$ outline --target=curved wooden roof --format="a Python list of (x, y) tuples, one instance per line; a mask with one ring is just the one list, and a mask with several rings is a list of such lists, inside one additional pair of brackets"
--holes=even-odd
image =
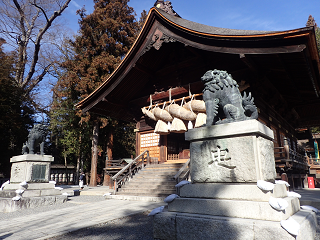
[[(149, 12), (147, 19), (136, 41), (122, 62), (109, 78), (91, 94), (80, 102), (76, 106), (84, 111), (88, 111), (103, 115), (131, 121), (135, 118), (139, 118), (139, 108), (148, 105), (149, 95), (158, 92), (164, 92), (171, 88), (177, 87), (181, 89), (190, 84), (192, 92), (198, 92), (202, 90), (200, 78), (207, 70), (212, 69), (226, 70), (233, 75), (235, 80), (248, 82), (261, 98), (268, 96), (260, 86), (268, 81), (269, 91), (279, 93), (282, 99), (286, 99), (289, 108), (293, 108), (301, 126), (307, 125), (306, 121), (320, 121), (320, 112), (315, 114), (314, 109), (310, 114), (305, 113), (307, 107), (317, 106), (320, 110), (319, 94), (320, 72), (319, 56), (317, 50), (314, 27), (307, 27), (285, 31), (255, 31), (226, 29), (208, 26), (183, 19), (179, 17), (172, 16), (156, 8), (152, 8)], [(175, 94), (182, 94), (181, 90)]]

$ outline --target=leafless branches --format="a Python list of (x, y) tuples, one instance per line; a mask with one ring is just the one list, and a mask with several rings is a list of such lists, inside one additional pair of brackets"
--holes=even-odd
[(55, 20), (68, 6), (71, 0), (0, 0), (0, 32), (10, 44), (16, 52), (17, 56), (15, 79), (18, 85), (28, 94), (40, 83), (54, 64), (54, 60), (47, 57), (41, 47), (46, 44), (45, 38), (48, 36)]

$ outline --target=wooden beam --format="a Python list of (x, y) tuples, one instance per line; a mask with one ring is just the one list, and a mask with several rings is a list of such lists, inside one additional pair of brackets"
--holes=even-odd
[[(178, 87), (171, 89), (171, 95), (172, 97), (182, 95), (186, 95), (187, 97), (189, 93), (189, 89), (188, 86), (184, 86), (182, 87)], [(168, 91), (164, 91), (159, 93), (156, 93), (152, 95), (152, 100), (155, 101), (162, 99), (169, 99), (169, 89)], [(192, 92), (192, 89), (200, 89), (197, 85), (201, 85), (201, 90), (203, 89), (202, 83), (200, 82), (198, 82), (194, 84), (190, 84), (190, 88)], [(146, 100), (149, 102), (150, 102), (150, 97)], [(199, 93), (197, 90), (197, 94)]]
[(121, 104), (114, 103), (110, 101), (104, 97), (102, 100), (104, 106), (105, 104), (112, 105), (114, 107), (120, 108), (121, 109), (127, 107), (125, 105)]
[(133, 67), (143, 73), (147, 74), (148, 76), (152, 76), (154, 75), (154, 71), (144, 65), (143, 65), (139, 63), (137, 61)]
[[(302, 52), (306, 48), (305, 44), (294, 45), (290, 46), (268, 47), (259, 47), (264, 45), (268, 46), (271, 43), (264, 41), (258, 42), (254, 42), (254, 46), (252, 41), (241, 41), (241, 42), (234, 40), (224, 42), (229, 46), (219, 46), (214, 40), (210, 40), (208, 44), (200, 43), (196, 42), (196, 40), (192, 41), (188, 39), (184, 39), (184, 42), (190, 46), (194, 47), (208, 51), (223, 53), (238, 54), (272, 54), (287, 53)], [(239, 46), (241, 43), (247, 46), (242, 47), (234, 47), (231, 45)]]
[[(178, 95), (187, 94), (188, 94), (188, 89), (182, 87), (179, 87), (171, 89), (171, 96), (173, 97)], [(156, 93), (152, 95), (152, 101), (156, 101), (162, 99), (168, 99), (169, 97), (169, 91), (163, 91), (165, 92)], [(149, 102), (151, 101), (150, 96), (147, 100), (147, 102)]]
[[(189, 94), (189, 85), (184, 85), (184, 86), (173, 88), (171, 90), (171, 95), (172, 97), (184, 95), (184, 96), (188, 96)], [(128, 103), (130, 104), (128, 105), (136, 105), (142, 107), (146, 105), (148, 103), (150, 103), (150, 95), (135, 99)], [(152, 94), (152, 101), (155, 101), (169, 99), (169, 90), (165, 91), (164, 91)], [(202, 92), (203, 88), (203, 82), (199, 81), (190, 84), (191, 93), (198, 93)]]
[(187, 69), (191, 66), (194, 67), (195, 63), (199, 61), (199, 57), (194, 57), (190, 59), (189, 59), (179, 62), (176, 63), (165, 67), (158, 70), (155, 74), (157, 76), (166, 75), (169, 73), (170, 73), (174, 72), (178, 70), (180, 71), (183, 69)]
[(246, 66), (252, 71), (256, 73), (258, 72), (257, 67), (253, 62), (249, 60), (247, 56), (244, 54), (239, 54), (239, 56), (243, 63), (245, 63)]
[(320, 99), (314, 99), (314, 100), (299, 102), (301, 103), (295, 104), (294, 108), (295, 107), (304, 108), (307, 106), (311, 106), (315, 108), (319, 108), (320, 106)]

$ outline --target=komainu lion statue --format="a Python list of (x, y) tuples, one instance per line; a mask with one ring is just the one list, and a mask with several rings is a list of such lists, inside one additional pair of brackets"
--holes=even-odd
[(28, 139), (22, 148), (22, 154), (28, 154), (27, 149), (29, 149), (29, 154), (34, 154), (34, 151), (37, 146), (40, 145), (40, 149), (41, 155), (44, 155), (44, 143), (46, 138), (47, 132), (47, 128), (46, 126), (41, 124), (38, 124), (34, 126), (29, 133), (28, 138)]
[[(243, 97), (242, 97), (238, 87), (239, 87), (236, 81), (232, 77), (232, 76), (225, 71), (217, 70), (208, 70), (200, 79), (204, 82), (203, 99), (205, 101), (207, 117), (206, 122), (206, 126), (217, 124), (227, 123), (246, 120), (251, 119), (258, 119), (258, 114), (256, 106), (254, 104), (254, 100), (251, 96), (251, 93), (247, 96), (245, 92)], [(219, 111), (221, 108), (223, 112)]]

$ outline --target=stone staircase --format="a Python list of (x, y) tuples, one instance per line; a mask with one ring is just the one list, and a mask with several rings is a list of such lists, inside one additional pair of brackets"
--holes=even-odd
[(160, 164), (150, 165), (146, 166), (143, 170), (141, 170), (129, 181), (119, 189), (116, 195), (137, 196), (159, 197), (162, 198), (166, 197), (171, 194), (176, 192), (175, 185), (177, 184), (173, 178), (174, 176), (179, 170), (183, 165), (183, 163), (166, 163), (164, 164)]

